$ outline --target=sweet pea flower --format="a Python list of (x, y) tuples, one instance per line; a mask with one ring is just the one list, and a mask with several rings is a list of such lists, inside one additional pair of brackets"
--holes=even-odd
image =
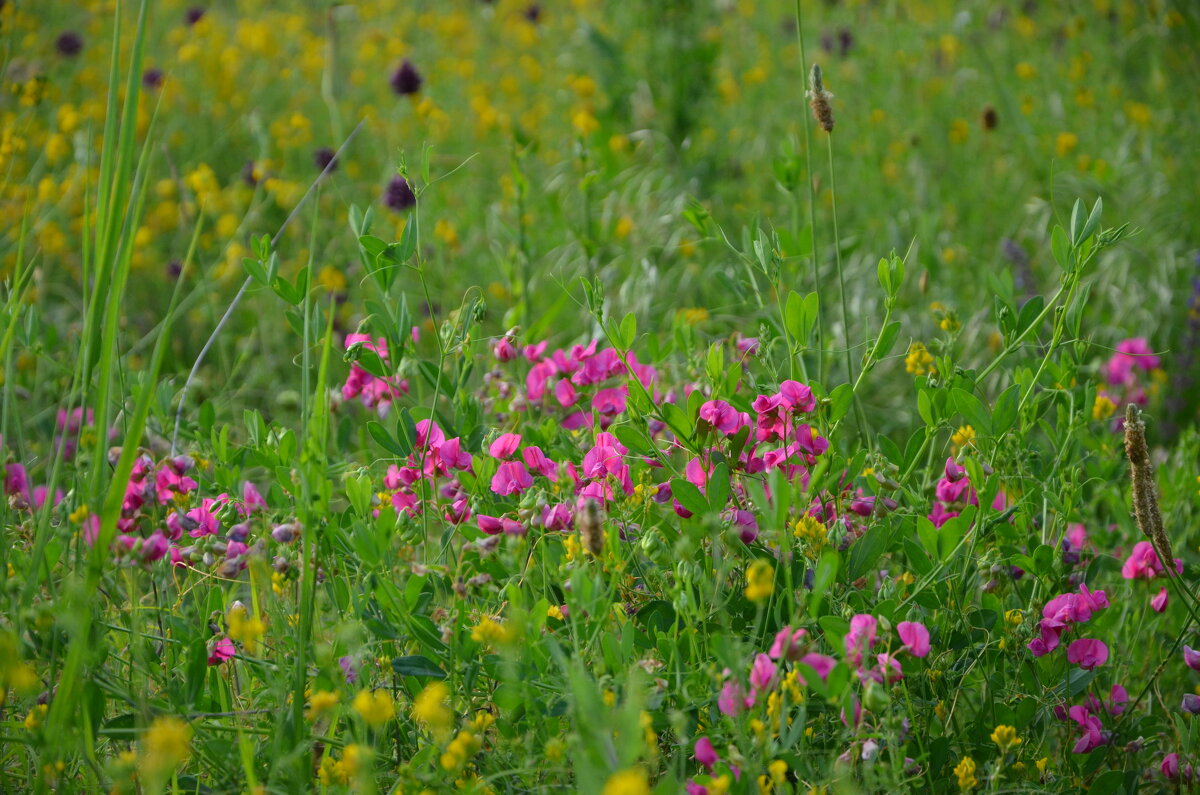
[(776, 634), (774, 641), (768, 652), (771, 659), (776, 660), (786, 659), (793, 661), (800, 659), (801, 646), (804, 638), (808, 633), (804, 628), (793, 630), (790, 626), (786, 626)]
[(1168, 591), (1166, 587), (1162, 587), (1157, 595), (1152, 598), (1150, 603), (1153, 610), (1158, 613), (1163, 613), (1166, 609), (1168, 605)]
[(719, 757), (711, 741), (706, 737), (702, 737), (695, 743), (694, 752), (696, 761), (707, 771), (711, 772), (715, 764), (719, 761)]
[(1200, 671), (1200, 651), (1195, 650), (1185, 644), (1183, 651), (1184, 660), (1186, 665), (1193, 670)]
[(905, 621), (897, 624), (897, 631), (906, 649), (915, 657), (924, 658), (930, 653), (929, 631), (924, 625), (918, 622), (911, 622)]
[(504, 461), (497, 470), (491, 481), (490, 487), (493, 492), (499, 495), (504, 496), (522, 492), (531, 487), (533, 482), (531, 476), (523, 463), (519, 461)]
[(489, 447), (489, 455), (497, 459), (508, 459), (515, 453), (519, 446), (521, 441), (521, 435), (512, 433), (505, 433), (496, 438)]
[(1067, 652), (1068, 662), (1078, 665), (1085, 670), (1091, 670), (1103, 664), (1107, 660), (1109, 653), (1107, 646), (1100, 640), (1084, 638), (1074, 641), (1069, 646)]
[(211, 648), (207, 659), (208, 665), (213, 666), (218, 665), (234, 656), (236, 652), (235, 648), (231, 640), (227, 637), (221, 637)]
[(750, 682), (753, 688), (757, 690), (763, 690), (768, 689), (778, 670), (776, 665), (769, 655), (760, 653), (756, 657), (752, 666), (750, 674)]

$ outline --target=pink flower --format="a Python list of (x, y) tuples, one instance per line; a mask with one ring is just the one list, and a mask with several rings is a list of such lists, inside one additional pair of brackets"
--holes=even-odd
[[(1126, 579), (1149, 579), (1165, 575), (1165, 571), (1160, 560), (1150, 541), (1139, 541), (1134, 547), (1131, 553), (1122, 566), (1122, 576)], [(1175, 559), (1177, 573), (1182, 573), (1182, 560)]]
[(701, 737), (695, 744), (694, 752), (696, 761), (710, 773), (714, 765), (719, 761), (719, 757), (711, 741), (706, 737)]
[(1107, 646), (1100, 640), (1083, 638), (1075, 641), (1070, 644), (1067, 651), (1068, 662), (1078, 665), (1085, 670), (1091, 670), (1103, 664), (1107, 660), (1109, 653)]
[(522, 461), (505, 461), (500, 466), (491, 481), (491, 490), (498, 495), (504, 496), (522, 492), (532, 486), (532, 478)]
[(528, 446), (522, 452), (522, 458), (527, 466), (533, 470), (553, 481), (557, 479), (557, 467), (555, 463), (546, 457), (542, 450), (536, 446)]
[(929, 631), (923, 624), (916, 622), (906, 622), (897, 624), (897, 631), (905, 647), (916, 657), (923, 658), (929, 654), (930, 650)]
[(1160, 770), (1165, 777), (1170, 780), (1176, 780), (1179, 776), (1179, 758), (1177, 753), (1171, 753), (1164, 756), (1160, 766)]
[(235, 655), (235, 648), (229, 637), (222, 637), (213, 645), (209, 653), (207, 662), (211, 666), (218, 665)]
[(1185, 664), (1193, 670), (1200, 671), (1200, 651), (1194, 650), (1190, 646), (1184, 645), (1183, 653)]
[(1116, 346), (1116, 352), (1110, 359), (1105, 368), (1109, 384), (1131, 386), (1135, 380), (1133, 373), (1135, 369), (1150, 371), (1160, 366), (1160, 358), (1153, 354), (1147, 341), (1143, 336), (1124, 340)]
[(772, 660), (769, 655), (760, 653), (756, 657), (752, 666), (750, 674), (750, 682), (753, 688), (757, 690), (763, 690), (768, 689), (777, 672), (777, 666)]
[(792, 380), (784, 380), (780, 386), (779, 395), (783, 400), (784, 404), (794, 413), (804, 413), (813, 411), (816, 405), (810, 388), (803, 384)]
[(730, 435), (737, 432), (742, 425), (742, 418), (736, 410), (729, 404), (720, 400), (710, 400), (701, 405), (698, 415), (699, 420), (723, 434)]
[(489, 453), (493, 458), (502, 459), (506, 459), (510, 457), (515, 453), (521, 442), (521, 434), (506, 433), (499, 436), (489, 447)]
[(1168, 591), (1166, 587), (1162, 587), (1157, 595), (1151, 598), (1151, 602), (1150, 603), (1153, 610), (1158, 613), (1161, 613), (1165, 611), (1168, 605)]
[(805, 629), (797, 629), (793, 631), (789, 625), (778, 632), (768, 653), (771, 659), (777, 660), (786, 659), (794, 661), (800, 659), (801, 644), (807, 633)]
[(574, 405), (578, 399), (577, 391), (567, 378), (559, 380), (554, 390), (555, 397), (561, 406), (565, 408)]
[[(813, 652), (809, 652), (799, 662), (812, 668), (823, 681), (827, 680), (830, 673), (836, 665), (836, 660), (829, 656)], [(803, 677), (800, 682), (804, 683)]]
[(495, 341), (492, 346), (492, 353), (499, 362), (507, 362), (511, 361), (517, 357), (517, 351), (512, 342), (512, 338), (506, 335)]
[(476, 518), (477, 525), (482, 532), (489, 535), (495, 535), (503, 533), (507, 535), (523, 535), (525, 531), (523, 526), (515, 520), (505, 517), (495, 517), (479, 514)]
[(861, 663), (863, 653), (872, 647), (876, 638), (877, 622), (875, 618), (868, 614), (858, 614), (851, 619), (849, 631), (844, 640), (845, 652), (855, 666)]

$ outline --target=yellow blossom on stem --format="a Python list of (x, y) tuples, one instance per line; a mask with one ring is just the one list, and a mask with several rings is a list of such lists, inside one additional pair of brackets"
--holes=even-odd
[(995, 727), (990, 738), (1000, 749), (1003, 754), (1023, 741), (1018, 736), (1015, 728), (1011, 726), (1002, 724)]
[(747, 570), (747, 585), (745, 589), (746, 598), (754, 602), (760, 602), (770, 598), (774, 591), (774, 569), (769, 562), (763, 559), (756, 559)]
[(976, 763), (969, 757), (964, 757), (954, 769), (954, 772), (958, 780), (959, 788), (963, 791), (968, 791), (978, 785), (978, 781), (975, 776), (976, 768)]
[(395, 716), (395, 706), (391, 695), (383, 690), (363, 690), (356, 695), (353, 704), (354, 708), (367, 724), (373, 727), (378, 727), (386, 723)]

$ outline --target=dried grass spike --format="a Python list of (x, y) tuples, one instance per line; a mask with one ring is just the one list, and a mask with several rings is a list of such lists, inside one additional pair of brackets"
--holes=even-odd
[(830, 100), (835, 96), (824, 88), (821, 67), (817, 64), (813, 64), (810, 75), (810, 89), (807, 93), (815, 117), (818, 123), (827, 133), (831, 132), (834, 126), (834, 121), (832, 109)]
[(604, 544), (603, 517), (599, 504), (596, 500), (588, 499), (582, 505), (578, 517), (578, 527), (584, 547), (592, 556), (598, 557), (602, 556)]
[(1130, 403), (1127, 407), (1124, 428), (1124, 439), (1126, 454), (1130, 464), (1134, 515), (1139, 528), (1151, 541), (1167, 569), (1172, 571), (1174, 557), (1164, 529), (1157, 490), (1145, 436), (1145, 424), (1141, 417), (1141, 413), (1136, 404)]

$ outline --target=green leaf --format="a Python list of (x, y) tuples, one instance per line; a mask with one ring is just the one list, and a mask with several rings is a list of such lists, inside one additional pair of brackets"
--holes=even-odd
[(849, 579), (856, 580), (868, 572), (887, 549), (889, 545), (890, 536), (885, 526), (880, 525), (870, 529), (851, 546), (847, 570)]
[(635, 314), (629, 311), (623, 318), (620, 325), (620, 340), (622, 348), (629, 350), (633, 345), (636, 340), (637, 332), (637, 322)]
[(838, 422), (845, 416), (852, 404), (854, 396), (853, 388), (849, 383), (840, 385), (833, 390), (830, 396), (830, 422)]
[(807, 343), (802, 338), (804, 325), (803, 320), (804, 313), (803, 300), (799, 294), (794, 291), (789, 291), (784, 310), (784, 325), (790, 337), (801, 345)]
[(392, 663), (393, 670), (397, 675), (417, 677), (445, 679), (446, 675), (434, 661), (422, 655), (411, 655), (393, 658)]
[(927, 517), (923, 516), (917, 516), (917, 528), (918, 536), (924, 549), (932, 557), (936, 559), (940, 559), (937, 529)]
[(397, 457), (402, 458), (406, 456), (402, 449), (391, 436), (386, 429), (377, 421), (371, 420), (367, 422), (367, 429), (370, 436), (382, 447)]
[(685, 509), (696, 515), (704, 515), (708, 510), (709, 506), (707, 500), (697, 487), (689, 481), (678, 477), (671, 480), (672, 495), (680, 504)]
[(386, 378), (390, 376), (386, 363), (383, 360), (373, 349), (362, 346), (357, 349), (357, 353), (355, 361), (366, 371), (370, 374), (379, 378)]
[(709, 510), (714, 513), (719, 513), (724, 509), (729, 497), (730, 489), (730, 475), (728, 466), (723, 462), (716, 465), (707, 482), (707, 502)]
[(412, 257), (415, 252), (416, 246), (416, 226), (417, 222), (414, 216), (410, 214), (403, 229), (398, 249), (394, 253), (399, 263), (404, 264)]
[(1070, 243), (1066, 233), (1061, 226), (1056, 226), (1052, 232), (1051, 247), (1054, 258), (1059, 265), (1064, 270), (1068, 271), (1072, 270), (1071, 261)]
[(248, 275), (256, 282), (264, 286), (268, 284), (267, 274), (262, 264), (258, 259), (248, 258), (243, 258), (243, 266)]
[(1089, 215), (1078, 240), (1077, 245), (1081, 244), (1090, 238), (1098, 228), (1103, 208), (1102, 198), (1098, 197)]
[(819, 317), (819, 298), (817, 292), (812, 292), (805, 296), (803, 304), (802, 327), (803, 332), (799, 339), (806, 345), (810, 339)]
[(1021, 394), (1019, 385), (1013, 384), (997, 398), (992, 415), (992, 434), (999, 437), (1011, 429), (1017, 418)]
[(888, 356), (898, 338), (901, 328), (901, 323), (898, 321), (891, 321), (883, 330), (879, 338), (877, 346), (876, 355), (878, 361)]
[(1073, 208), (1071, 218), (1071, 246), (1078, 247), (1082, 241), (1082, 234), (1086, 220), (1084, 214), (1084, 205), (1080, 199), (1076, 199)]
[(932, 402), (928, 390), (924, 389), (920, 389), (917, 396), (917, 400), (918, 414), (927, 426), (935, 426), (935, 419)]
[(991, 418), (986, 406), (980, 399), (970, 392), (957, 387), (952, 390), (952, 396), (956, 410), (966, 419), (967, 423), (982, 433), (991, 433)]

